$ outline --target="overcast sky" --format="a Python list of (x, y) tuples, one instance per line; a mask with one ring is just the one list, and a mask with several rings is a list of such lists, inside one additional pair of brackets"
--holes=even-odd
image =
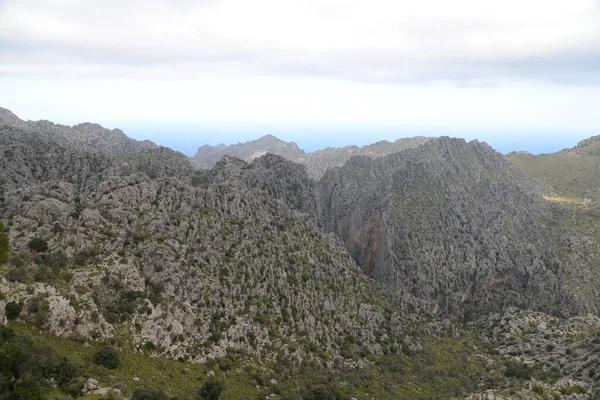
[(233, 143), (270, 133), (297, 142), (308, 149), (351, 142), (359, 144), (417, 134), (479, 137), (504, 151), (525, 148), (536, 153), (575, 144), (577, 140), (600, 132), (600, 0), (450, 0), (343, 0), (170, 0), (101, 0), (0, 0), (0, 104), (25, 119), (46, 119), (67, 124), (90, 121), (121, 128), (136, 138), (149, 138), (189, 152), (200, 144)]

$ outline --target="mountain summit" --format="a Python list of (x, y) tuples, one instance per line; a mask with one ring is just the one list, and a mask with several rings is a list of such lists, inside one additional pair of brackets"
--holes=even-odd
[(128, 137), (121, 130), (115, 129), (111, 130), (104, 128), (100, 125), (93, 123), (83, 123), (72, 126), (62, 125), (43, 120), (37, 121), (23, 121), (7, 109), (0, 108), (0, 125), (11, 126), (19, 129), (25, 132), (48, 136), (53, 141), (66, 146), (94, 152), (101, 152), (113, 155), (129, 153), (159, 148), (159, 146), (152, 142), (147, 140), (143, 141), (138, 141)]
[(201, 167), (206, 168), (211, 168), (222, 158), (227, 155), (237, 157), (249, 162), (267, 153), (271, 153), (279, 155), (293, 161), (299, 158), (305, 154), (294, 142), (286, 142), (279, 139), (272, 135), (267, 135), (255, 140), (229, 146), (221, 144), (214, 147), (206, 145), (199, 148), (194, 158)]

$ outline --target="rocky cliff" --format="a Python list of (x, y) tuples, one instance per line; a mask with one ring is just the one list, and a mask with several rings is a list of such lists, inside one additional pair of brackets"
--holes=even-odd
[(344, 242), (349, 252), (366, 273), (394, 294), (401, 303), (419, 305), (430, 311), (459, 318), (467, 318), (512, 306), (532, 308), (567, 315), (593, 308), (595, 303), (582, 304), (563, 284), (563, 260), (558, 256), (559, 248), (547, 235), (543, 220), (551, 214), (551, 204), (541, 196), (541, 186), (484, 143), (474, 142), (467, 143), (461, 139), (439, 138), (419, 147), (378, 159), (355, 157), (342, 167), (328, 171), (319, 183), (319, 201), (321, 220), (325, 229), (336, 233)]

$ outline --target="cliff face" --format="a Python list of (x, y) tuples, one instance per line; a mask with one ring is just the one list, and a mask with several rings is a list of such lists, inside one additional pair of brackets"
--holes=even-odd
[(495, 311), (514, 305), (568, 314), (586, 309), (561, 283), (561, 261), (557, 255), (557, 247), (547, 240), (542, 220), (550, 211), (550, 205), (541, 197), (539, 185), (486, 144), (442, 137), (412, 150), (408, 150), (379, 159), (363, 157), (352, 159), (342, 167), (328, 171), (319, 183), (319, 199), (321, 220), (325, 229), (336, 233), (344, 242), (347, 249), (363, 270), (404, 303), (419, 305), (430, 311), (459, 318), (468, 314)]

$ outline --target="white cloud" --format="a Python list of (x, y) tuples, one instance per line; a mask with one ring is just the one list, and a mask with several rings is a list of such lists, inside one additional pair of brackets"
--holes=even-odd
[(0, 74), (56, 74), (68, 67), (67, 73), (110, 76), (154, 75), (249, 74), (291, 74), (318, 75), (357, 80), (493, 82), (504, 79), (533, 79), (566, 82), (578, 79), (598, 81), (600, 58), (600, 3), (595, 0), (507, 0), (503, 1), (443, 0), (398, 1), (388, 0), (303, 0), (287, 1), (269, 0), (147, 1), (85, 0), (4, 0), (0, 5)]
[(168, 0), (0, 0), (0, 104), (25, 118), (47, 119), (70, 124), (88, 120), (115, 127), (122, 123), (200, 124), (254, 126), (416, 126), (563, 129), (600, 129), (597, 110), (600, 86), (600, 2), (596, 0), (453, 0), (387, 0), (208, 0), (202, 1)]

